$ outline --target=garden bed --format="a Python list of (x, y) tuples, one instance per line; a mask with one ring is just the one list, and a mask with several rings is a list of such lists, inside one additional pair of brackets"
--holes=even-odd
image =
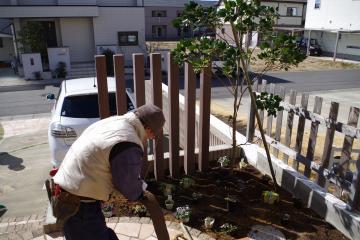
[[(191, 177), (194, 184), (188, 188), (184, 188), (184, 179), (167, 179), (161, 182), (157, 182), (153, 179), (148, 179), (148, 189), (155, 194), (160, 204), (164, 210), (166, 220), (177, 221), (175, 214), (177, 207), (188, 205), (191, 209), (191, 215), (190, 220), (186, 225), (204, 232), (217, 239), (234, 239), (245, 237), (250, 231), (252, 226), (257, 225), (270, 225), (283, 233), (287, 239), (347, 239), (344, 235), (322, 219), (309, 209), (302, 207), (300, 202), (284, 190), (279, 190), (280, 199), (278, 203), (270, 204), (264, 202), (263, 192), (272, 190), (268, 177), (264, 176), (254, 168), (250, 166), (237, 170), (231, 175), (229, 169), (212, 166), (207, 173), (197, 173)], [(115, 205), (114, 212), (115, 216), (133, 216), (140, 213), (136, 210), (140, 208), (137, 203), (130, 203), (123, 199), (119, 199)], [(165, 201), (170, 188), (172, 191), (172, 197), (176, 203), (171, 211), (165, 209)], [(210, 229), (205, 229), (204, 224), (204, 219), (209, 216), (215, 219), (214, 226)], [(232, 232), (225, 232), (219, 227), (226, 223), (235, 226)], [(193, 196), (201, 196), (196, 201)], [(234, 201), (226, 201), (226, 198)], [(286, 217), (290, 217), (287, 221), (286, 222)]]

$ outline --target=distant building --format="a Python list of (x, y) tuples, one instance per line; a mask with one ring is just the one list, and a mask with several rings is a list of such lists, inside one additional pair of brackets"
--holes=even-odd
[[(172, 26), (172, 20), (179, 16), (185, 5), (191, 1), (189, 0), (144, 0), (145, 12), (145, 26), (146, 32), (145, 34), (146, 40), (166, 40), (164, 41), (173, 40), (178, 40), (184, 37), (189, 37), (193, 34), (191, 29), (177, 29)], [(200, 4), (204, 6), (215, 6), (217, 3), (217, 1), (196, 1)]]
[(360, 0), (343, 0), (339, 1), (321, 0), (308, 0), (308, 4), (305, 27), (306, 31), (305, 35), (309, 38), (317, 39), (317, 41), (321, 47), (325, 55), (333, 56), (334, 60), (337, 57), (360, 60)]
[(95, 54), (101, 53), (103, 49), (109, 48), (115, 52), (125, 54), (126, 63), (131, 64), (131, 54), (136, 52), (146, 52), (145, 41), (145, 15), (144, 11), (143, 0), (34, 0), (0, 0), (0, 19), (9, 19), (13, 24), (15, 31), (15, 38), (26, 22), (33, 21), (41, 22), (46, 30), (45, 33), (47, 48), (68, 47), (71, 64), (93, 62)]
[[(274, 28), (274, 32), (285, 32), (297, 36), (302, 36), (304, 31), (304, 27), (306, 14), (306, 8), (307, 0), (262, 0), (260, 5), (270, 6), (277, 10), (277, 12), (279, 15), (279, 19), (277, 19)], [(223, 38), (224, 38), (231, 42), (233, 38), (230, 26), (231, 24), (225, 23), (222, 30), (221, 30), (216, 34), (221, 34)], [(260, 43), (262, 39), (256, 32), (254, 32), (252, 38), (250, 46), (254, 47)], [(224, 3), (221, 2), (218, 7), (222, 7)]]

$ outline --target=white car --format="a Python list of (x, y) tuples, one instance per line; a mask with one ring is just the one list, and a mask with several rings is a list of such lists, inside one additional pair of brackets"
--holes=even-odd
[[(48, 130), (48, 137), (51, 155), (51, 161), (54, 167), (59, 167), (68, 150), (72, 144), (89, 125), (99, 120), (98, 95), (98, 91), (96, 81), (94, 78), (81, 78), (77, 79), (73, 79), (65, 80), (62, 82), (58, 96), (56, 100), (54, 94), (48, 94), (47, 99), (55, 101), (51, 114), (51, 118)], [(111, 115), (116, 115), (115, 78), (108, 78), (107, 81), (108, 85), (110, 112)], [(127, 104), (126, 102), (128, 111), (132, 111), (135, 105), (127, 89)]]

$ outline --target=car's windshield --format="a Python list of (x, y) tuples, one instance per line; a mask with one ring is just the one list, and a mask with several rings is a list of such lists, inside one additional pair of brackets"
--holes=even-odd
[[(71, 96), (65, 97), (63, 105), (61, 111), (61, 116), (67, 117), (78, 118), (99, 118), (98, 95), (96, 94), (92, 94), (90, 95), (85, 95)], [(112, 115), (116, 115), (117, 111), (116, 110), (116, 100), (115, 93), (109, 93), (109, 97), (110, 113)], [(127, 106), (129, 112), (135, 108), (127, 95)]]

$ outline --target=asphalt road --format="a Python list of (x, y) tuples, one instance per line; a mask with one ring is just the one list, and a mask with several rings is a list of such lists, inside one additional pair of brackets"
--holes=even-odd
[[(288, 92), (291, 88), (300, 92), (325, 91), (330, 90), (347, 89), (360, 88), (360, 70), (337, 70), (335, 71), (301, 72), (290, 72), (269, 74), (263, 78), (268, 79), (268, 83), (274, 83), (286, 87)], [(13, 86), (0, 87), (0, 117), (7, 116), (23, 115), (50, 112), (52, 104), (53, 103), (46, 100), (46, 93), (52, 93), (57, 94), (58, 90), (58, 86), (47, 85), (49, 86), (35, 85)], [(225, 88), (221, 89), (224, 86), (222, 81), (214, 79), (212, 85), (213, 85), (213, 89), (219, 87), (219, 90), (216, 90), (216, 94), (217, 98), (222, 97), (228, 97), (229, 95)], [(126, 82), (127, 87), (132, 87), (132, 81), (130, 80)], [(183, 88), (183, 80), (181, 80), (180, 87)], [(199, 88), (199, 80), (197, 85)]]

